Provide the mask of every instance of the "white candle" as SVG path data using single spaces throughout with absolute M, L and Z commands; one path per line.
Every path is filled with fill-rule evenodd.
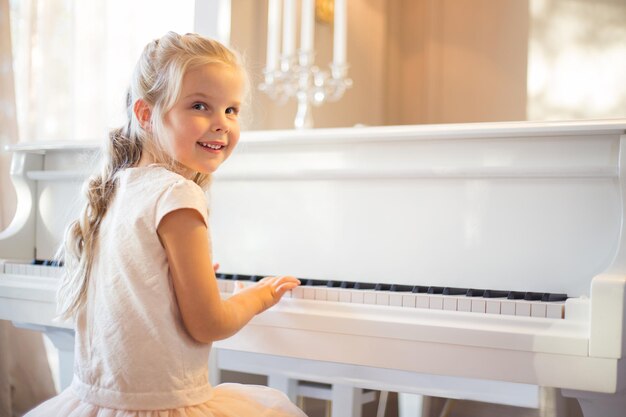
M 292 56 L 295 52 L 295 25 L 296 15 L 295 0 L 284 0 L 283 29 L 283 42 L 282 49 L 283 56 Z
M 346 51 L 347 29 L 347 9 L 346 0 L 334 0 L 334 36 L 333 43 L 334 47 L 333 54 L 333 64 L 336 66 L 344 66 L 346 63 Z
M 268 22 L 267 41 L 266 72 L 274 71 L 277 67 L 280 42 L 279 36 L 280 26 L 281 0 L 269 0 L 268 7 Z
M 301 51 L 306 52 L 312 52 L 314 43 L 315 4 L 315 0 L 303 0 L 302 3 L 301 30 Z

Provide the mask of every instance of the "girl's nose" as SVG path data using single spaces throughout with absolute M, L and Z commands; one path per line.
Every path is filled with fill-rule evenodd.
M 216 115 L 215 116 L 211 122 L 211 131 L 217 133 L 227 133 L 229 132 L 228 123 L 225 116 L 220 114 Z

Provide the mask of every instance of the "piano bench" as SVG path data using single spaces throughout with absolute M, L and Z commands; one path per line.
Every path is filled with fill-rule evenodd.
M 323 383 L 308 381 L 296 381 L 296 404 L 302 409 L 304 409 L 304 398 L 311 398 L 326 401 L 326 417 L 346 416 L 351 417 L 360 417 L 362 414 L 361 410 L 364 404 L 376 401 L 376 391 L 342 386 Z M 353 391 L 346 396 L 345 389 Z

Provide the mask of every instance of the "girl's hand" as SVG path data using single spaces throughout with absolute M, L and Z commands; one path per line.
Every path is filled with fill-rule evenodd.
M 235 287 L 235 292 L 242 293 L 248 293 L 251 295 L 258 297 L 260 304 L 260 309 L 257 314 L 268 309 L 278 302 L 286 292 L 300 285 L 300 281 L 296 278 L 292 276 L 280 276 L 276 277 L 266 277 L 256 283 L 244 288 L 238 287 L 240 288 Z

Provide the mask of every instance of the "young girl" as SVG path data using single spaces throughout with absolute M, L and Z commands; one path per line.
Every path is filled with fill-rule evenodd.
M 306 417 L 280 392 L 266 387 L 227 384 L 211 387 L 208 380 L 208 356 L 212 341 L 228 337 L 243 327 L 250 319 L 278 302 L 285 292 L 300 284 L 295 277 L 270 277 L 240 291 L 225 301 L 220 298 L 211 257 L 211 243 L 207 227 L 207 204 L 204 191 L 211 174 L 233 151 L 239 139 L 238 117 L 246 86 L 246 74 L 237 56 L 219 43 L 193 34 L 169 34 L 147 45 L 135 69 L 127 101 L 129 119 L 127 125 L 111 133 L 104 169 L 87 183 L 87 204 L 78 220 L 71 224 L 66 235 L 64 252 L 67 274 L 58 293 L 62 317 L 75 319 L 76 337 L 74 379 L 70 387 L 30 412 L 27 417 L 131 417 L 255 417 L 262 416 Z

